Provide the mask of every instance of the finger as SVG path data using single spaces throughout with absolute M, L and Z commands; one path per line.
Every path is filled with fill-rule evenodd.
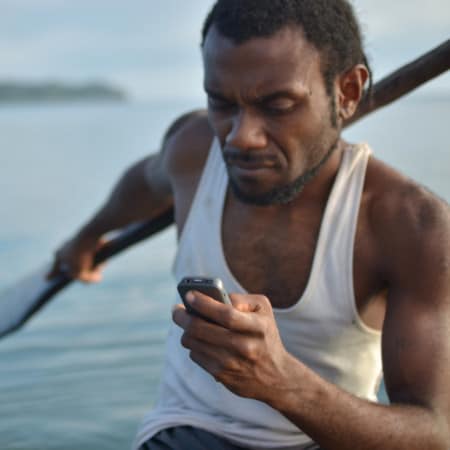
M 183 346 L 190 349 L 197 349 L 202 348 L 203 353 L 213 356 L 221 351 L 226 351 L 230 354 L 238 355 L 240 353 L 239 348 L 239 336 L 243 334 L 225 328 L 220 325 L 214 323 L 197 316 L 194 316 L 187 311 L 184 305 L 179 304 L 174 307 L 172 311 L 173 319 L 176 324 L 184 330 L 182 341 Z
M 225 379 L 227 374 L 232 375 L 238 371 L 240 367 L 239 361 L 233 356 L 226 352 L 222 351 L 219 349 L 213 351 L 206 346 L 198 345 L 194 349 L 190 349 L 189 355 L 192 361 L 193 361 L 213 376 L 218 381 L 223 382 Z
M 93 282 L 98 282 L 102 280 L 103 276 L 103 271 L 105 266 L 106 265 L 103 264 L 95 266 L 95 268 L 92 268 L 88 271 L 86 271 Z
M 96 250 L 98 250 L 105 246 L 109 241 L 109 239 L 108 239 L 103 236 L 99 238 L 96 246 Z
M 192 352 L 197 353 L 199 352 L 211 360 L 216 362 L 221 368 L 227 371 L 238 370 L 242 365 L 242 361 L 256 361 L 259 357 L 258 349 L 255 345 L 256 341 L 252 335 L 231 331 L 221 326 L 204 320 L 188 313 L 183 305 L 176 305 L 173 311 L 175 321 L 184 331 L 181 340 L 181 344 Z
M 233 345 L 236 337 L 245 334 L 241 332 L 233 331 L 215 323 L 203 320 L 199 320 L 195 321 L 192 321 L 190 327 L 186 331 L 189 337 L 214 347 L 215 348 L 222 348 L 233 349 Z
M 186 296 L 186 300 L 194 310 L 206 318 L 227 329 L 235 331 L 245 332 L 245 333 L 257 331 L 257 327 L 254 318 L 251 313 L 239 311 L 231 305 L 224 304 L 204 294 L 197 291 L 189 291 Z
M 96 270 L 83 270 L 81 271 L 75 276 L 78 280 L 89 284 L 93 283 L 97 283 L 101 281 L 103 276 L 102 277 L 102 273 L 100 270 L 94 269 Z
M 186 310 L 185 306 L 181 304 L 177 304 L 173 307 L 172 312 L 172 318 L 175 324 L 177 325 L 184 330 L 186 330 L 190 324 L 192 317 Z
M 190 339 L 204 342 L 210 345 L 218 345 L 222 346 L 223 343 L 228 343 L 230 339 L 230 331 L 217 324 L 208 321 L 201 317 L 194 315 L 187 311 L 185 306 L 182 304 L 176 304 L 172 310 L 172 316 L 174 323 L 184 330 Z
M 218 381 L 219 368 L 216 362 L 208 356 L 203 353 L 199 351 L 191 351 L 189 355 L 192 361 L 194 362 L 211 375 Z

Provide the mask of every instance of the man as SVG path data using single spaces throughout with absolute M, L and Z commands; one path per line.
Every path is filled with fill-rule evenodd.
M 353 11 L 346 0 L 218 0 L 206 21 L 203 34 L 204 87 L 208 96 L 208 112 L 189 113 L 169 129 L 161 153 L 139 162 L 125 173 L 103 208 L 57 254 L 55 269 L 65 264 L 72 275 L 88 282 L 100 279 L 100 270 L 91 269 L 92 257 L 106 232 L 137 220 L 148 219 L 174 205 L 179 247 L 174 271 L 177 282 L 185 275 L 220 276 L 231 295 L 233 306 L 222 304 L 195 291 L 187 296 L 192 307 L 208 320 L 189 314 L 181 304 L 174 308 L 164 375 L 156 408 L 145 418 L 135 445 L 141 449 L 320 448 L 337 450 L 356 449 L 448 449 L 450 445 L 450 326 L 450 222 L 448 206 L 419 186 L 372 157 L 367 146 L 346 144 L 340 137 L 341 125 L 354 114 L 370 75 Z M 379 405 L 373 401 L 381 372 L 381 349 L 385 382 L 391 405 Z

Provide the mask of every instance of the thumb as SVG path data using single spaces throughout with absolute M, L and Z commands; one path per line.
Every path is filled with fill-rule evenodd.
M 271 310 L 272 308 L 270 302 L 268 298 L 262 295 L 248 294 L 237 294 L 233 293 L 235 294 L 230 294 L 230 299 L 232 303 L 234 308 L 241 312 L 255 312 Z

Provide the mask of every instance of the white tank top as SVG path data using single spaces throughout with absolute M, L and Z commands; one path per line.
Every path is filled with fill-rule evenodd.
M 375 400 L 381 374 L 380 332 L 371 329 L 363 323 L 357 312 L 353 286 L 353 247 L 361 194 L 370 150 L 365 144 L 348 147 L 344 152 L 342 161 L 325 209 L 309 280 L 302 296 L 296 304 L 286 309 L 273 309 L 283 342 L 288 351 L 324 378 L 358 397 Z M 136 440 L 137 447 L 163 428 L 181 425 L 192 425 L 223 436 L 241 445 L 257 448 L 287 447 L 311 442 L 310 438 L 278 412 L 262 402 L 239 397 L 229 391 L 205 371 L 190 360 L 188 351 L 180 345 L 182 330 L 172 323 L 168 337 L 165 368 L 156 406 L 144 419 Z M 222 213 L 228 185 L 228 177 L 221 153 L 219 143 L 214 140 L 180 240 L 174 270 L 176 282 L 189 275 L 221 277 L 228 292 L 246 292 L 231 272 L 225 260 L 221 238 Z M 175 295 L 175 303 L 180 303 L 179 295 Z

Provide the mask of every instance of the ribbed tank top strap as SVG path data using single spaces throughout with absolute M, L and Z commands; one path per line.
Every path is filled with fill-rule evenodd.
M 350 146 L 344 151 L 339 171 L 334 184 L 332 192 L 328 200 L 326 211 L 321 224 L 321 242 L 318 243 L 318 251 L 323 259 L 325 252 L 330 249 L 330 241 L 335 239 L 338 235 L 339 239 L 346 238 L 346 244 L 350 244 L 353 239 L 354 232 L 358 214 L 362 190 L 364 184 L 366 168 L 370 152 L 367 146 L 362 144 Z M 345 245 L 346 251 L 346 256 L 354 250 L 352 245 Z M 340 254 L 340 259 L 344 256 Z
M 342 217 L 348 217 L 346 232 L 342 237 L 340 244 L 345 263 L 345 290 L 347 298 L 352 299 L 351 306 L 354 314 L 355 322 L 359 327 L 365 331 L 375 335 L 380 336 L 381 332 L 365 325 L 360 316 L 357 309 L 354 288 L 353 270 L 354 262 L 354 253 L 356 233 L 359 214 L 364 186 L 368 162 L 371 154 L 371 151 L 367 144 L 361 144 L 351 147 L 351 151 L 355 154 L 355 159 L 350 170 L 353 174 L 353 183 L 350 183 L 346 192 L 342 194 L 346 197 L 343 198 Z
M 180 255 L 185 255 L 188 245 L 193 243 L 188 241 L 196 240 L 199 235 L 203 235 L 206 239 L 206 234 L 212 233 L 216 226 L 209 227 L 205 230 L 205 226 L 208 222 L 215 226 L 215 222 L 221 219 L 221 213 L 223 202 L 227 187 L 228 181 L 226 170 L 221 153 L 220 144 L 217 138 L 213 138 L 206 162 L 186 219 L 183 230 L 179 238 L 178 248 L 172 269 L 172 272 L 176 275 L 180 265 Z
M 320 238 L 317 247 L 315 256 L 318 260 L 314 269 L 319 271 L 314 275 L 316 282 L 326 282 L 333 287 L 333 297 L 332 301 L 334 308 L 346 317 L 352 316 L 367 331 L 373 331 L 362 323 L 357 312 L 355 301 L 353 277 L 353 260 L 355 236 L 361 200 L 365 179 L 366 170 L 371 152 L 368 146 L 363 144 L 349 146 L 344 152 L 342 162 L 331 194 L 321 226 Z M 314 282 L 312 288 L 314 292 Z

